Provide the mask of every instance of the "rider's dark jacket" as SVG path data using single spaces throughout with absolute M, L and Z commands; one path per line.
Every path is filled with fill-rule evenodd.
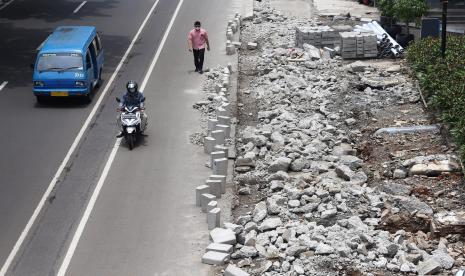
M 129 106 L 141 106 L 142 104 L 145 99 L 144 95 L 140 92 L 138 91 L 133 97 L 131 93 L 126 92 L 123 96 L 121 104 L 122 107 Z

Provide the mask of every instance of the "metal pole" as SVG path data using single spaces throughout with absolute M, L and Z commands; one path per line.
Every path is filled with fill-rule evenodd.
M 447 23 L 447 16 L 448 0 L 442 0 L 443 5 L 442 6 L 442 30 L 441 49 L 441 55 L 443 59 L 445 58 L 446 44 Z

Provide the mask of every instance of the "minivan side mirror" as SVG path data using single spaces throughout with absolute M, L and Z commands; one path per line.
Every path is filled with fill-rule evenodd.
M 121 101 L 119 97 L 116 97 L 116 100 L 119 104 Z

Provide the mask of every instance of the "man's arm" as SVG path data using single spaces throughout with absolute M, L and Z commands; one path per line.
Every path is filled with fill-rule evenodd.
M 188 35 L 188 50 L 191 51 L 192 51 L 193 46 L 192 45 L 192 36 L 190 32 Z
M 205 32 L 205 40 L 207 47 L 208 52 L 210 50 L 210 46 L 207 32 Z

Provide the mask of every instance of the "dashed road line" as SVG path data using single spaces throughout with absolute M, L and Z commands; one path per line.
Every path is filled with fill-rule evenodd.
M 5 8 L 13 2 L 14 2 L 14 0 L 10 0 L 12 1 L 6 2 L 2 7 L 1 5 L 0 10 L 4 9 Z
M 4 81 L 0 86 L 0 91 L 2 91 L 2 90 L 8 83 L 8 81 Z
M 105 181 L 112 164 L 116 156 L 117 151 L 121 143 L 121 138 L 118 138 L 116 141 L 108 160 L 107 161 L 95 189 L 87 206 L 75 233 L 74 234 L 73 238 L 58 272 L 57 276 L 63 276 L 65 275 L 85 227 L 101 190 Z M 179 11 L 181 7 L 184 0 L 180 0 L 162 39 L 160 43 L 156 53 L 148 70 L 143 80 L 140 90 L 142 91 L 144 90 L 156 64 L 169 34 Z
M 9 268 L 35 222 L 51 193 L 55 187 L 59 178 L 78 146 L 81 140 L 100 107 L 103 100 L 120 71 L 123 65 L 126 61 L 147 22 L 153 14 L 154 10 L 160 1 L 157 0 L 149 11 L 145 19 L 141 25 L 128 48 L 108 81 L 108 82 L 101 94 L 72 144 L 45 192 L 39 202 L 34 211 L 20 235 L 14 246 L 0 270 L 0 276 L 5 276 Z
M 83 1 L 73 12 L 73 13 L 77 13 L 87 2 L 88 1 Z

